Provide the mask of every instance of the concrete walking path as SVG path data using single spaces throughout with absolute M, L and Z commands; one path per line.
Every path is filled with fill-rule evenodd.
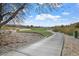
M 47 38 L 43 39 L 42 40 L 31 45 L 27 47 L 20 48 L 10 52 L 4 54 L 1 56 L 60 56 L 61 54 L 61 52 L 63 44 L 64 37 L 62 33 L 55 33 L 55 34 Z

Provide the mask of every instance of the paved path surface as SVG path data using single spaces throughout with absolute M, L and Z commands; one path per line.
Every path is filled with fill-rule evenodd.
M 3 54 L 3 56 L 60 56 L 61 54 L 61 52 L 63 44 L 63 38 L 64 40 L 63 34 L 59 33 L 55 33 L 55 34 L 47 38 L 43 39 L 42 40 L 31 45 L 27 47 L 20 48 L 10 52 Z

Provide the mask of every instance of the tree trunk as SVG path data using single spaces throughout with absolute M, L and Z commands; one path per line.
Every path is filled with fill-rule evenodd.
M 0 24 L 3 19 L 2 14 L 2 3 L 0 3 Z M 1 25 L 0 28 L 1 30 Z

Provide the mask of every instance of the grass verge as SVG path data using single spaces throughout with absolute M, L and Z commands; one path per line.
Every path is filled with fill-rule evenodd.
M 46 28 L 30 28 L 30 30 L 26 30 L 26 29 L 22 31 L 22 29 L 20 32 L 20 29 L 16 31 L 19 32 L 28 33 L 26 32 L 33 33 L 31 32 L 35 33 L 38 33 L 44 36 L 45 37 L 51 36 L 53 34 L 50 32 L 48 32 Z

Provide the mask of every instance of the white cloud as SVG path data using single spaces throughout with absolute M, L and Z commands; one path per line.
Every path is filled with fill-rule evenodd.
M 26 13 L 26 11 L 27 10 L 23 9 L 23 12 Z
M 43 5 L 45 3 L 40 3 L 38 4 Z
M 52 20 L 56 20 L 60 18 L 62 16 L 54 16 L 50 14 L 42 14 L 38 15 L 34 18 L 37 20 L 48 20 L 46 19 Z
M 62 15 L 69 15 L 71 13 L 67 12 L 63 12 Z

